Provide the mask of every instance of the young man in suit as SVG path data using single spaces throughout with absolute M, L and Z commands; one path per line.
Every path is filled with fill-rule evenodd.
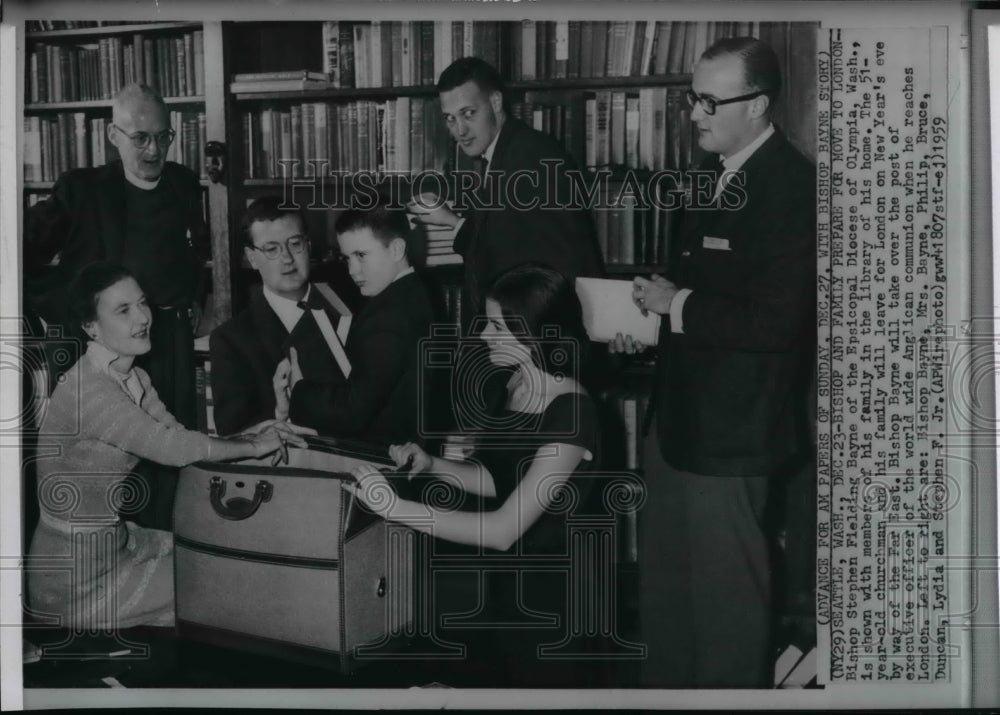
M 321 310 L 335 332 L 342 317 L 310 282 L 310 253 L 304 218 L 297 208 L 282 208 L 283 200 L 275 195 L 257 198 L 248 207 L 241 224 L 245 258 L 261 278 L 261 288 L 251 294 L 248 307 L 212 332 L 210 339 L 211 379 L 216 430 L 223 435 L 236 433 L 263 420 L 275 417 L 276 400 L 272 381 L 275 370 L 292 348 L 297 350 L 302 372 L 312 379 L 327 383 L 343 382 L 346 378 L 318 323 L 313 309 Z
M 780 66 L 772 49 L 754 38 L 727 38 L 710 47 L 697 63 L 688 96 L 700 146 L 711 154 L 705 167 L 719 178 L 714 199 L 687 208 L 670 277 L 635 278 L 632 298 L 639 308 L 662 314 L 654 391 L 658 427 L 645 445 L 646 502 L 640 517 L 640 617 L 648 654 L 642 684 L 653 687 L 767 687 L 773 663 L 769 651 L 771 603 L 768 549 L 762 526 L 770 479 L 810 452 L 809 421 L 805 409 L 815 347 L 816 251 L 815 168 L 772 124 L 769 116 L 781 86 Z
M 303 354 L 292 348 L 289 358 L 282 360 L 273 376 L 279 413 L 284 409 L 293 423 L 318 430 L 319 434 L 360 439 L 382 444 L 422 441 L 419 431 L 418 381 L 421 377 L 420 340 L 429 337 L 433 311 L 425 286 L 408 261 L 409 223 L 405 212 L 380 206 L 369 210 L 348 209 L 336 220 L 335 229 L 340 250 L 353 280 L 367 301 L 352 321 L 345 347 L 350 366 L 346 380 L 333 383 L 319 380 L 303 371 Z
M 197 428 L 194 352 L 194 325 L 202 273 L 209 254 L 209 232 L 204 220 L 202 192 L 197 175 L 182 165 L 166 161 L 167 151 L 176 136 L 161 96 L 143 84 L 129 84 L 119 92 L 112 105 L 112 122 L 107 126 L 108 139 L 116 148 L 120 159 L 99 167 L 74 169 L 60 176 L 49 198 L 33 207 L 27 214 L 25 232 L 25 302 L 50 325 L 62 326 L 64 335 L 75 334 L 67 307 L 66 285 L 82 267 L 98 259 L 121 263 L 135 275 L 153 308 L 152 350 L 135 363 L 145 369 L 168 410 L 187 428 Z M 148 486 L 139 491 L 151 499 L 143 511 L 130 513 L 128 517 L 153 528 L 170 529 L 176 470 L 142 463 L 137 471 L 148 475 Z
M 506 114 L 503 80 L 495 68 L 477 57 L 466 57 L 455 61 L 441 73 L 437 86 L 441 107 L 449 131 L 461 150 L 487 178 L 480 196 L 491 206 L 470 212 L 461 220 L 445 206 L 415 216 L 415 221 L 458 228 L 453 248 L 464 258 L 464 316 L 483 314 L 483 292 L 502 272 L 520 263 L 537 262 L 551 266 L 572 280 L 577 276 L 592 276 L 601 273 L 601 260 L 588 207 L 574 204 L 567 171 L 576 171 L 576 164 L 557 140 Z

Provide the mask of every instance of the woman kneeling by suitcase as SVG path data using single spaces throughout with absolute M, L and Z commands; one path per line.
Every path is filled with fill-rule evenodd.
M 568 505 L 585 502 L 593 479 L 585 473 L 596 470 L 599 434 L 597 408 L 580 381 L 580 369 L 587 345 L 580 304 L 572 283 L 555 270 L 535 264 L 523 264 L 501 275 L 486 294 L 486 326 L 480 335 L 493 365 L 513 368 L 503 411 L 489 420 L 496 432 L 481 439 L 468 462 L 433 457 L 413 443 L 391 446 L 390 455 L 399 466 L 412 462 L 411 473 L 427 472 L 456 486 L 481 507 L 476 511 L 435 508 L 431 505 L 399 498 L 385 477 L 369 464 L 353 469 L 357 483 L 350 488 L 371 509 L 388 519 L 448 541 L 522 557 L 566 554 Z M 528 628 L 539 613 L 559 614 L 564 634 L 570 617 L 567 606 L 572 588 L 565 575 L 536 569 L 521 571 L 507 567 L 507 573 L 486 571 L 489 621 L 510 624 L 492 631 L 490 660 L 503 661 L 495 684 L 538 683 L 556 685 L 569 672 L 557 658 L 538 658 L 538 645 L 560 640 L 560 630 Z
M 120 519 L 117 513 L 128 509 L 123 481 L 141 458 L 175 467 L 199 461 L 284 455 L 286 442 L 304 447 L 304 441 L 283 423 L 268 421 L 232 438 L 215 438 L 184 428 L 165 408 L 145 371 L 132 365 L 135 358 L 151 350 L 150 335 L 152 312 L 136 279 L 123 266 L 97 261 L 82 268 L 70 288 L 73 311 L 89 341 L 86 352 L 64 377 L 52 395 L 40 426 L 40 457 L 37 464 L 40 520 L 31 543 L 27 584 L 30 607 L 39 616 L 59 615 L 63 627 L 105 631 L 142 625 L 171 627 L 174 623 L 173 544 L 170 532 L 144 528 Z M 136 507 L 142 496 L 127 500 Z

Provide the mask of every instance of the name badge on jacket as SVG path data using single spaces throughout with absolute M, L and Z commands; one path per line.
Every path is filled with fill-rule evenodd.
M 731 250 L 730 244 L 728 239 L 710 236 L 703 236 L 703 248 L 715 250 L 724 250 L 726 251 Z

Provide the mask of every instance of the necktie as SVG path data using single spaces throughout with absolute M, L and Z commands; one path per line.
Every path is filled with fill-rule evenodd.
M 488 168 L 489 160 L 484 156 L 474 159 L 474 167 L 481 180 L 485 180 L 486 173 Z
M 309 301 L 302 300 L 297 303 L 298 307 L 312 315 L 337 363 L 341 369 L 345 377 L 349 377 L 351 370 L 351 366 L 344 347 L 323 307 L 321 302 L 315 292 L 311 291 Z
M 724 165 L 720 165 L 716 189 L 713 200 L 717 201 L 727 186 L 731 177 L 734 173 L 727 169 Z
M 480 195 L 485 197 L 488 193 L 487 186 L 487 181 L 488 160 L 484 157 L 480 157 L 474 160 L 474 167 L 480 179 L 480 183 L 477 191 Z

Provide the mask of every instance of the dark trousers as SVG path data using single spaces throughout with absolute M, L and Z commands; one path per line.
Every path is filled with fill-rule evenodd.
M 641 666 L 643 687 L 680 688 L 708 688 L 767 687 L 771 678 L 769 647 L 771 600 L 771 579 L 767 542 L 762 526 L 768 487 L 768 477 L 738 478 L 705 476 L 677 470 L 663 460 L 654 434 L 645 443 L 645 482 L 647 499 L 639 514 L 640 640 L 647 645 L 647 657 Z
M 194 350 L 192 325 L 186 309 L 168 309 L 154 308 L 151 332 L 152 351 L 136 360 L 136 364 L 148 372 L 153 386 L 170 413 L 188 429 L 197 429 Z M 140 500 L 124 516 L 146 527 L 171 530 L 173 504 L 178 475 L 178 469 L 142 460 L 137 466 L 134 477 L 142 483 L 133 485 Z

